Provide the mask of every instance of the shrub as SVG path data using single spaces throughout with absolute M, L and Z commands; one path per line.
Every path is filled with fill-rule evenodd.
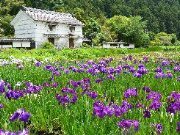
M 40 48 L 45 49 L 51 49 L 56 48 L 53 46 L 55 45 L 49 42 L 45 42 L 41 44 L 40 47 Z
M 154 38 L 155 39 L 151 41 L 151 45 L 156 46 L 166 46 L 171 45 L 176 43 L 177 39 L 176 35 L 174 34 L 168 34 L 164 32 L 159 32 L 161 33 L 156 34 Z
M 91 48 L 91 45 L 87 44 L 88 43 L 83 43 L 82 46 L 84 48 Z

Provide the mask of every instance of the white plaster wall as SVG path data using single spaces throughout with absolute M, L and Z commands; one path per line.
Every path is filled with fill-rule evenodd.
M 82 31 L 82 26 L 76 26 L 75 28 L 75 32 L 74 32 L 76 35 L 83 36 Z
M 35 24 L 33 20 L 33 19 L 30 18 L 27 14 L 22 11 L 20 11 L 15 19 L 17 21 L 13 22 L 15 23 L 14 25 L 15 33 L 15 37 L 18 38 L 33 38 L 34 40 L 35 36 Z
M 120 48 L 135 48 L 134 44 L 129 44 L 129 46 L 120 45 Z
M 77 47 L 77 48 L 82 46 L 82 42 L 83 42 L 82 38 L 79 38 L 74 40 L 75 47 Z
M 104 43 L 103 46 L 103 48 L 111 48 L 110 45 L 111 44 L 108 44 Z
M 75 40 L 75 47 L 81 47 L 82 46 L 83 38 L 82 28 L 83 30 L 82 26 L 76 26 L 75 29 L 75 33 L 74 31 L 75 35 L 79 35 L 80 37 L 76 39 Z
M 59 38 L 59 40 L 57 42 L 57 48 L 59 49 L 68 48 L 69 46 L 69 38 L 66 37 L 62 38 L 63 37 Z
M 48 30 L 48 26 L 46 26 L 46 22 L 36 21 L 35 22 L 35 38 L 36 48 L 39 48 L 41 44 L 48 41 L 48 39 L 45 35 L 44 37 L 44 34 L 49 32 L 47 32 Z

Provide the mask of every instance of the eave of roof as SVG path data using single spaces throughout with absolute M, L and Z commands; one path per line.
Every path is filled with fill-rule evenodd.
M 30 38 L 0 38 L 0 42 L 9 42 L 18 41 L 16 42 L 20 41 L 24 41 L 23 42 L 27 41 L 31 42 L 29 41 L 34 41 Z

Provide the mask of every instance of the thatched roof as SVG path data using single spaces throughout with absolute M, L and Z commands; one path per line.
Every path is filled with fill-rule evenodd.
M 78 20 L 69 13 L 61 13 L 52 11 L 44 10 L 33 8 L 27 7 L 23 7 L 22 10 L 27 14 L 34 20 L 37 21 L 41 21 L 53 23 L 59 23 L 73 25 L 83 25 L 83 23 Z

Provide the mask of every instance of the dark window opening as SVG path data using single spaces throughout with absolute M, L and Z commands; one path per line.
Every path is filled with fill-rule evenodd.
M 53 30 L 56 26 L 56 24 L 49 24 L 48 26 L 50 31 L 54 31 Z
M 54 38 L 48 38 L 48 41 L 53 44 L 54 44 L 55 40 Z
M 74 48 L 74 39 L 73 38 L 69 38 L 69 48 Z
M 122 45 L 126 46 L 130 46 L 129 45 L 128 43 L 126 43 Z
M 70 26 L 70 28 L 69 28 L 71 32 L 74 32 L 75 31 L 75 27 L 74 26 Z
M 12 45 L 12 42 L 0 42 L 0 45 Z

